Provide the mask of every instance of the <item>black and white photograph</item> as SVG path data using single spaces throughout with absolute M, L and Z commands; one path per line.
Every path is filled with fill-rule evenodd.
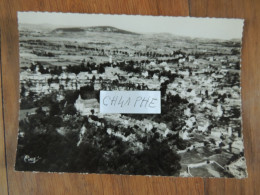
M 240 19 L 157 16 L 92 14 L 37 12 L 18 12 L 20 83 L 20 101 L 18 140 L 15 167 L 16 171 L 86 173 L 161 176 L 192 177 L 243 178 L 247 177 L 246 161 L 244 153 L 241 101 L 241 51 L 244 20 Z

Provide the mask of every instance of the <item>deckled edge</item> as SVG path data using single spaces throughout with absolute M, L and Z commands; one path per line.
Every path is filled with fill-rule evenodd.
M 243 18 L 233 18 L 211 17 L 200 17 L 184 16 L 180 16 L 158 15 L 152 15 L 130 14 L 116 14 L 94 13 L 88 13 L 70 12 L 66 12 L 34 11 L 17 11 L 17 18 L 18 40 L 19 54 L 19 58 L 18 63 L 19 61 L 19 97 L 18 102 L 19 100 L 18 122 L 17 141 L 17 145 L 18 145 L 19 128 L 20 110 L 20 50 L 19 21 L 19 13 L 47 13 L 52 14 L 50 13 L 62 14 L 66 14 L 93 15 L 102 15 L 107 16 L 105 15 L 116 16 L 134 16 L 153 17 L 157 17 L 166 18 L 164 17 L 173 18 L 183 18 L 204 19 L 211 19 L 224 20 L 222 19 L 229 20 L 242 20 L 243 22 L 242 29 L 242 33 L 240 41 L 241 42 L 240 55 L 240 94 L 241 104 L 240 108 L 241 114 L 241 133 L 242 137 L 243 147 L 245 149 L 244 145 L 243 132 L 243 126 L 242 109 L 241 78 L 242 55 L 243 40 L 245 19 Z M 172 176 L 150 175 L 135 175 L 121 174 L 99 173 L 76 172 L 55 172 L 47 171 L 49 172 L 39 171 L 23 171 L 17 170 L 15 169 L 17 152 L 17 147 L 16 148 L 15 158 L 14 165 L 14 172 L 32 173 L 35 174 L 41 173 L 62 174 L 71 174 L 92 175 L 106 175 L 127 176 L 133 176 L 154 177 L 160 177 L 181 178 L 217 178 L 222 179 L 220 178 L 231 179 L 244 179 L 248 178 L 247 165 L 246 163 L 246 177 L 242 178 L 220 177 L 198 177 L 196 176 L 192 177 Z M 245 164 L 246 162 L 245 154 L 244 152 Z

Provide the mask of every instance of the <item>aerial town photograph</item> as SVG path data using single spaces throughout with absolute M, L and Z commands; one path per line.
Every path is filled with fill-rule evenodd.
M 187 177 L 216 177 L 243 178 L 247 177 L 246 161 L 244 155 L 241 103 L 241 90 L 240 81 L 243 20 L 237 19 L 221 19 L 178 17 L 87 14 L 77 14 L 29 12 L 18 12 L 19 35 L 20 95 L 19 127 L 15 169 L 19 171 L 87 173 Z M 160 91 L 161 113 L 100 113 L 100 91 Z M 235 33 L 228 34 L 233 28 Z

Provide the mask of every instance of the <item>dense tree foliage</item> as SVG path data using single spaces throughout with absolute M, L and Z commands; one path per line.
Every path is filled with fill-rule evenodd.
M 131 174 L 136 175 L 140 174 L 155 175 L 172 175 L 177 174 L 180 169 L 180 158 L 173 149 L 171 149 L 167 141 L 161 141 L 156 129 L 153 130 L 151 136 L 137 138 L 145 146 L 143 150 L 137 151 L 131 150 L 130 142 L 124 141 L 119 137 L 107 133 L 107 128 L 112 128 L 115 132 L 119 131 L 118 126 L 108 123 L 103 119 L 95 116 L 94 109 L 89 117 L 93 121 L 101 122 L 103 125 L 99 127 L 89 122 L 88 117 L 84 117 L 76 116 L 77 112 L 74 106 L 75 99 L 79 92 L 67 92 L 66 96 L 68 100 L 59 102 L 49 101 L 49 111 L 45 111 L 40 105 L 35 111 L 35 114 L 28 116 L 28 119 L 20 121 L 20 131 L 24 132 L 25 136 L 19 138 L 18 145 L 16 169 L 21 170 L 47 171 L 70 172 L 77 172 L 127 174 Z M 125 128 L 120 127 L 120 131 L 125 137 L 135 133 L 139 127 L 136 124 L 134 128 L 127 127 Z M 80 132 L 84 125 L 87 131 L 80 145 L 78 145 Z M 30 163 L 25 160 L 27 156 L 38 159 L 35 163 Z M 66 115 L 67 119 L 63 120 Z M 64 133 L 59 132 L 64 130 Z

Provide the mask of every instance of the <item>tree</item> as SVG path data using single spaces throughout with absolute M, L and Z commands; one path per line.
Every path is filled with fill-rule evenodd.
M 158 175 L 173 175 L 177 173 L 180 169 L 181 168 L 180 163 L 180 156 L 168 146 L 168 144 L 164 142 L 160 142 L 155 139 L 150 139 L 148 142 L 148 149 L 145 149 L 140 153 L 136 155 L 140 158 L 138 164 L 134 163 L 135 167 L 134 174 L 139 174 Z M 142 169 L 137 168 L 142 166 Z
M 64 109 L 64 114 L 67 115 L 65 114 L 70 115 L 74 115 L 78 112 L 77 111 L 74 105 L 72 104 L 67 104 L 67 105 Z
M 105 72 L 105 70 L 104 66 L 100 65 L 99 64 L 98 73 L 101 74 Z
M 90 96 L 94 95 L 94 85 L 93 83 L 90 85 L 88 85 L 80 87 L 79 94 L 80 92 L 81 98 L 85 99 Z
M 58 103 L 52 102 L 51 101 L 50 110 L 50 116 L 52 116 L 59 115 L 61 112 L 61 110 Z
M 29 98 L 29 99 L 33 100 L 36 94 L 35 92 L 30 91 L 28 96 Z
M 162 98 L 163 97 L 166 95 L 167 85 L 166 85 L 163 83 L 162 82 L 160 89 Z
M 67 91 L 65 96 L 65 100 L 66 100 L 68 104 L 74 104 L 77 99 L 79 95 L 79 91 Z
M 23 84 L 21 87 L 21 90 L 20 94 L 22 98 L 25 97 L 26 88 L 25 88 Z
M 95 75 L 93 75 L 92 80 L 93 84 L 94 83 L 96 79 Z
M 45 116 L 46 113 L 44 112 L 41 106 L 40 107 L 36 109 L 36 114 L 41 116 Z
M 62 72 L 62 68 L 57 66 L 56 66 L 51 70 L 51 74 L 58 75 L 60 75 Z
M 42 74 L 46 73 L 45 69 L 44 69 L 42 64 L 40 64 L 38 65 L 39 69 L 39 72 Z
M 181 150 L 187 149 L 185 148 L 188 146 L 187 141 L 185 141 L 181 138 L 178 138 L 176 141 L 177 148 Z
M 35 65 L 32 63 L 31 64 L 30 69 L 33 73 L 36 69 L 36 65 Z
M 232 55 L 236 55 L 240 54 L 240 49 L 231 49 L 231 51 Z

